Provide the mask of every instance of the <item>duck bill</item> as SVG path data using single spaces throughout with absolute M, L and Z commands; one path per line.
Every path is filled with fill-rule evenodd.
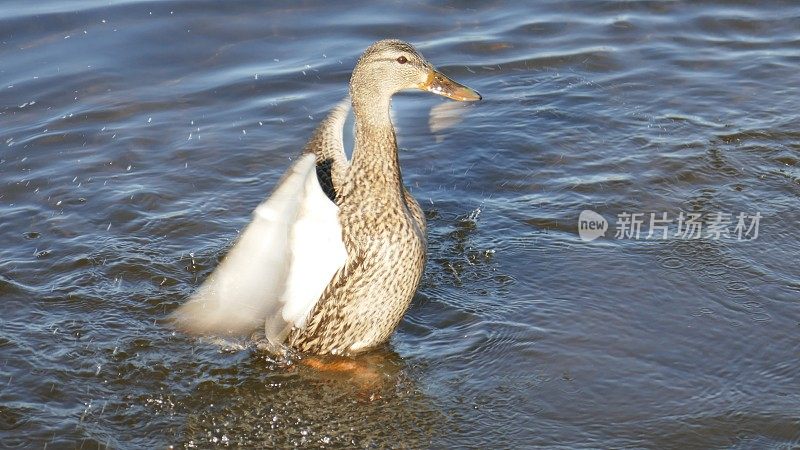
M 435 70 L 430 70 L 426 82 L 419 85 L 420 89 L 458 101 L 477 101 L 482 99 L 481 95 L 476 91 L 453 80 L 441 73 Z

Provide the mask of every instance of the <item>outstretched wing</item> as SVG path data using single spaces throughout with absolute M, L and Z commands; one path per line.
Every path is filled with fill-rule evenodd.
M 283 343 L 293 327 L 304 328 L 309 315 L 333 277 L 345 265 L 347 254 L 342 240 L 341 227 L 338 220 L 338 208 L 335 203 L 349 165 L 344 149 L 343 130 L 350 107 L 350 98 L 346 98 L 335 106 L 315 130 L 303 151 L 304 155 L 314 155 L 316 162 L 316 177 L 308 177 L 304 201 L 290 235 L 292 258 L 284 291 L 280 299 L 281 305 L 280 314 L 268 316 L 265 323 L 265 335 L 274 346 Z
M 256 208 L 251 222 L 243 231 L 223 261 L 189 300 L 172 314 L 176 326 L 183 331 L 198 334 L 246 334 L 277 318 L 291 326 L 298 321 L 304 311 L 310 310 L 324 288 L 320 288 L 315 299 L 312 292 L 315 280 L 326 277 L 325 285 L 346 259 L 337 217 L 338 208 L 323 194 L 316 175 L 314 154 L 304 154 L 288 171 L 271 196 Z M 333 255 L 341 258 L 341 264 L 333 257 L 315 259 L 318 251 L 322 255 Z M 329 244 L 331 249 L 316 247 L 320 242 Z M 308 289 L 297 287 L 301 277 Z
M 306 181 L 305 195 L 296 220 L 290 231 L 290 241 L 291 261 L 284 290 L 280 298 L 281 306 L 280 314 L 268 316 L 265 323 L 265 335 L 272 344 L 282 344 L 292 327 L 304 328 L 308 316 L 335 274 L 346 262 L 347 254 L 342 238 L 342 232 L 338 217 L 338 207 L 326 196 L 321 187 L 316 173 L 311 172 Z

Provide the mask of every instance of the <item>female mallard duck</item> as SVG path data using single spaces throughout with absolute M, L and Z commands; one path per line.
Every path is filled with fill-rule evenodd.
M 302 154 L 285 175 L 271 196 L 255 209 L 252 221 L 222 262 L 189 301 L 172 314 L 179 329 L 198 334 L 245 334 L 265 325 L 265 334 L 273 349 L 288 347 L 309 354 L 357 354 L 387 341 L 407 309 L 418 286 L 426 257 L 426 221 L 419 205 L 402 184 L 395 133 L 390 117 L 390 98 L 400 90 L 416 88 L 461 101 L 481 100 L 481 95 L 437 72 L 412 45 L 398 40 L 381 40 L 368 48 L 355 66 L 350 82 L 350 97 L 355 118 L 355 143 L 351 162 L 345 156 L 341 134 L 348 108 L 345 103 L 335 108 L 317 129 Z

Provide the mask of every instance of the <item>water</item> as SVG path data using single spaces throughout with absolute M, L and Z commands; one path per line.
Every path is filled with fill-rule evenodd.
M 798 231 L 800 216 L 800 6 L 795 2 L 679 2 L 639 1 L 414 3 L 389 2 L 358 8 L 308 2 L 271 5 L 261 2 L 5 0 L 0 13 L 0 436 L 6 448 L 150 448 L 234 445 L 331 447 L 780 448 L 800 447 L 800 281 Z M 162 322 L 210 272 L 328 109 L 345 95 L 348 76 L 359 53 L 384 36 L 410 40 L 445 73 L 483 93 L 484 102 L 455 106 L 425 94 L 403 94 L 394 101 L 404 178 L 428 214 L 429 264 L 414 304 L 388 346 L 356 361 L 365 368 L 354 378 L 317 373 L 304 367 L 281 368 L 256 350 L 178 335 Z M 761 215 L 758 239 L 613 238 L 621 213 L 684 213 Z M 578 234 L 578 215 L 589 208 L 611 222 L 605 238 L 585 243 Z

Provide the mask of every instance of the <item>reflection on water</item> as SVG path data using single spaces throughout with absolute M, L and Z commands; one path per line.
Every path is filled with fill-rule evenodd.
M 792 2 L 553 2 L 409 3 L 272 5 L 261 2 L 11 1 L 0 11 L 0 413 L 0 436 L 3 447 L 57 448 L 198 446 L 420 447 L 763 448 L 800 446 L 797 339 L 800 328 L 800 273 L 796 267 L 800 202 L 800 94 L 796 81 L 800 50 L 800 7 Z M 413 41 L 440 70 L 483 93 L 485 101 L 467 106 L 419 94 L 399 94 L 393 103 L 405 183 L 422 204 L 429 223 L 429 264 L 414 304 L 387 348 L 349 361 L 354 373 L 321 372 L 306 364 L 276 364 L 252 346 L 199 340 L 175 333 L 161 323 L 210 273 L 327 110 L 345 96 L 349 74 L 360 52 L 375 40 L 392 36 Z M 611 219 L 621 213 L 761 213 L 761 233 L 756 241 L 602 238 L 587 244 L 577 234 L 577 217 L 587 208 Z
M 400 435 L 409 446 L 424 447 L 429 445 L 434 435 L 442 432 L 447 420 L 444 414 L 431 406 L 429 399 L 414 385 L 399 355 L 388 350 L 358 357 L 349 373 L 324 372 L 301 365 L 288 368 L 277 368 L 256 357 L 214 374 L 214 379 L 201 382 L 182 400 L 167 398 L 146 398 L 156 411 L 170 413 L 178 408 L 186 413 L 186 421 L 181 432 L 185 440 L 199 444 L 208 442 L 252 446 L 321 445 L 370 447 L 393 441 Z

